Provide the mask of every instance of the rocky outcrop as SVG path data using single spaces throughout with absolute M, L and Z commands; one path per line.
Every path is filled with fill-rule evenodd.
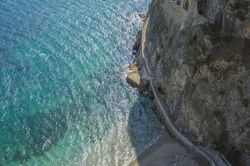
M 250 76 L 250 25 L 249 21 L 250 5 L 250 0 L 152 0 L 149 9 L 147 17 L 148 22 L 144 27 L 146 38 L 142 52 L 135 50 L 135 56 L 140 74 L 140 80 L 145 86 L 149 80 L 153 80 L 153 83 L 164 103 L 166 112 L 171 116 L 174 123 L 177 127 L 184 135 L 192 140 L 195 144 L 213 148 L 223 153 L 232 164 L 240 164 L 245 165 L 250 164 Z M 138 40 L 134 48 L 141 47 L 142 36 L 139 32 Z M 148 68 L 153 72 L 149 76 Z M 145 63 L 144 58 L 146 58 L 148 63 Z
M 137 65 L 137 63 L 135 60 L 134 62 L 130 64 L 128 73 L 126 79 L 127 81 L 131 86 L 138 87 L 140 86 L 140 77 Z

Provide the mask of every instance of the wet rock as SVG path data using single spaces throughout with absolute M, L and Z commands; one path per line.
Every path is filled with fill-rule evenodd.
M 145 12 L 140 12 L 142 13 L 138 13 L 138 14 L 140 18 L 145 19 L 147 15 L 147 13 Z

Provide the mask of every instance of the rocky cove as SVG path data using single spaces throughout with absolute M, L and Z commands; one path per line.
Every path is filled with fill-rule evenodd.
M 127 80 L 134 85 L 138 86 L 140 91 L 149 91 L 154 97 L 154 101 L 158 116 L 163 121 L 171 135 L 189 151 L 200 160 L 200 165 L 250 165 L 250 109 L 249 105 L 250 95 L 250 70 L 250 1 L 245 0 L 152 0 L 147 13 L 144 24 L 138 35 L 133 50 L 134 60 L 130 67 L 130 71 L 128 75 Z

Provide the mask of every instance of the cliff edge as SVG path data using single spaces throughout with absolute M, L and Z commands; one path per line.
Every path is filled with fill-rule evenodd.
M 234 165 L 250 165 L 250 52 L 250 0 L 152 0 L 147 16 L 147 24 L 143 26 L 145 33 L 145 39 L 143 51 L 138 51 L 142 44 L 142 33 L 140 32 L 134 47 L 135 52 L 135 57 L 140 75 L 140 87 L 147 87 L 151 79 L 165 105 L 166 112 L 171 118 L 179 130 L 195 144 L 205 147 L 210 147 L 224 154 L 229 161 Z M 147 72 L 150 68 L 151 73 Z M 147 63 L 144 62 L 146 57 Z

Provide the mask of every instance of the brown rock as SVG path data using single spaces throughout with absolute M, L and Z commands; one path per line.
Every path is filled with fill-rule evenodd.
M 140 86 L 140 76 L 137 65 L 137 62 L 132 62 L 134 63 L 130 64 L 128 73 L 126 79 L 127 81 L 131 86 L 138 87 Z

